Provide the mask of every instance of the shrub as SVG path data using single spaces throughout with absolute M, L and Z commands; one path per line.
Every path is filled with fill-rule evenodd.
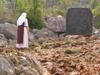
M 64 44 L 64 45 L 72 43 L 70 41 L 66 41 Z
M 57 61 L 58 63 L 63 62 L 63 61 L 64 60 L 60 59 Z
M 44 49 L 50 49 L 48 45 L 42 45 L 41 48 Z
M 93 24 L 95 28 L 100 29 L 100 11 L 96 13 L 95 14 L 94 19 L 93 17 L 94 23 Z
M 73 50 L 67 49 L 66 48 L 65 53 L 70 54 L 75 54 L 76 52 L 76 50 Z

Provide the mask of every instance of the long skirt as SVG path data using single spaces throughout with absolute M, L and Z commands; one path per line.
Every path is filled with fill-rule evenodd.
M 24 27 L 23 39 L 23 43 L 17 43 L 16 46 L 18 48 L 28 48 L 28 35 L 26 27 Z

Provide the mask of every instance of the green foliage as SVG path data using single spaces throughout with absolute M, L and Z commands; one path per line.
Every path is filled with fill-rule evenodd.
M 64 9 L 65 13 L 66 13 L 69 6 L 69 4 L 73 3 L 69 0 L 59 0 L 61 10 L 62 9 Z
M 65 10 L 61 10 L 57 7 L 59 6 L 53 6 L 53 8 L 51 9 L 45 9 L 44 7 L 44 15 L 49 16 L 47 15 L 52 15 L 59 16 L 57 15 L 65 16 L 67 14 L 63 11 Z
M 95 24 L 94 22 L 94 27 L 98 29 L 100 29 L 100 22 L 96 22 Z
M 45 29 L 46 25 L 45 27 L 45 22 L 43 21 L 44 17 L 42 16 L 43 14 L 42 15 L 43 10 L 41 8 L 38 8 L 34 9 L 30 9 L 29 13 L 28 11 L 28 17 L 27 15 L 29 23 L 29 27 L 32 29 L 42 29 L 44 27 Z
M 90 9 L 94 9 L 98 6 L 100 5 L 100 0 L 91 0 L 88 6 Z
M 58 63 L 63 62 L 63 61 L 64 60 L 60 59 L 57 61 Z
M 90 59 L 94 58 L 92 57 L 94 56 L 90 56 Z
M 43 41 L 38 42 L 41 44 L 43 44 Z
M 72 44 L 77 45 L 82 45 L 83 43 L 84 42 L 77 41 Z
M 96 7 L 96 8 L 92 10 L 93 14 L 94 14 L 100 11 L 100 6 Z
M 78 58 L 75 60 L 80 61 L 80 59 Z
M 42 16 L 43 14 L 43 7 L 45 3 L 45 0 L 22 0 L 24 1 L 20 0 L 17 0 L 16 4 L 15 2 L 15 9 L 16 13 L 20 13 L 20 14 L 24 12 L 28 13 L 27 14 L 28 22 L 29 22 L 29 26 L 32 30 L 33 28 L 36 29 L 34 28 L 40 29 L 44 27 L 45 27 L 45 22 L 43 21 L 44 17 Z
M 94 21 L 93 25 L 94 25 L 95 28 L 100 29 L 100 11 L 96 13 L 93 14 L 95 14 L 93 19 Z
M 33 43 L 31 43 L 28 49 L 29 50 L 31 51 L 32 50 L 36 47 L 38 47 Z
M 94 15 L 93 19 L 94 23 L 93 21 L 93 26 L 98 29 L 100 28 L 100 0 L 91 0 L 90 5 L 89 3 L 89 8 L 93 10 L 92 11 Z
M 64 44 L 64 45 L 72 43 L 70 41 L 66 41 Z
M 4 19 L 5 18 L 4 14 L 5 15 L 6 12 L 7 14 L 7 1 L 5 0 L 1 0 L 0 3 L 0 19 Z
M 60 47 L 60 43 L 55 43 L 54 45 L 53 43 L 53 48 Z
M 15 11 L 21 13 L 26 12 L 27 13 L 32 6 L 30 3 L 32 2 L 29 0 L 17 0 L 15 4 Z
M 42 45 L 41 48 L 44 49 L 50 49 L 48 45 Z
M 64 53 L 70 54 L 74 54 L 78 51 L 74 50 L 66 49 Z

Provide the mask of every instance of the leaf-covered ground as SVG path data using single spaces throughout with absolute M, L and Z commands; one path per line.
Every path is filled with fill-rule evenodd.
M 65 41 L 53 41 L 50 43 L 51 42 L 46 43 L 38 42 L 40 43 L 36 42 L 38 43 L 35 42 L 30 44 L 30 46 L 28 50 L 21 50 L 30 55 L 33 57 L 34 57 L 40 62 L 41 66 L 45 67 L 51 75 L 99 75 L 100 73 L 100 38 L 90 37 L 80 37 L 72 38 L 72 37 L 70 38 Z
M 52 75 L 92 75 L 90 74 L 95 75 L 99 75 L 100 73 L 100 42 L 99 38 L 97 39 L 96 39 L 92 37 L 88 38 L 90 37 L 78 37 L 80 38 L 75 38 L 69 39 L 66 41 L 55 41 L 51 43 L 47 43 L 39 44 L 30 52 L 31 55 L 35 55 L 35 56 L 38 60 L 39 62 L 40 60 L 41 65 L 47 69 L 51 74 Z

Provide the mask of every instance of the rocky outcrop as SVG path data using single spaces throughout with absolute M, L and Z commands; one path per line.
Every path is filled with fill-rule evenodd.
M 30 42 L 35 41 L 36 41 L 35 33 L 34 35 L 31 31 L 29 34 L 29 41 L 32 41 Z
M 0 34 L 2 34 L 8 39 L 16 40 L 17 38 L 17 27 L 15 25 L 7 23 L 3 23 L 5 24 L 0 24 Z
M 44 68 L 40 66 L 40 65 L 35 58 L 30 58 L 32 57 L 28 56 L 25 54 L 21 52 L 16 53 L 14 54 L 13 52 L 13 56 L 8 56 L 7 58 L 4 54 L 3 57 L 1 54 L 0 59 L 0 75 L 50 75 Z
M 15 75 L 15 71 L 13 63 L 12 64 L 11 60 L 8 59 L 8 58 L 4 56 L 0 56 L 0 75 Z
M 7 44 L 7 40 L 3 34 L 0 34 L 0 46 L 3 44 Z
M 60 33 L 65 32 L 66 32 L 66 23 L 65 18 L 61 16 L 56 16 L 58 17 L 50 17 L 47 21 L 46 27 L 54 32 Z

